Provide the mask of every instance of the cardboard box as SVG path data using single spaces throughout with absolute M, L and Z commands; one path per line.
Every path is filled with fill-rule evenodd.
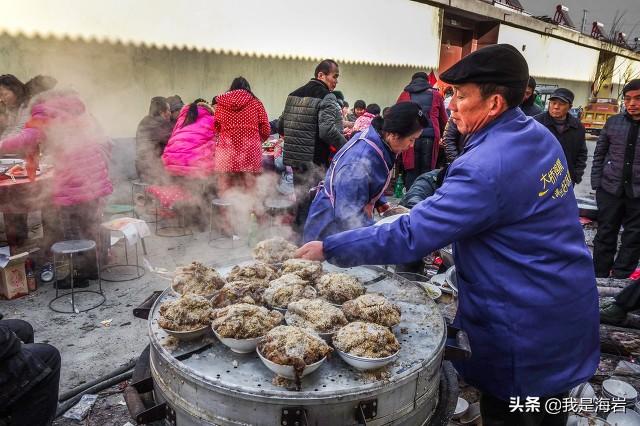
M 25 268 L 25 262 L 28 256 L 28 252 L 26 252 L 9 257 L 8 262 L 4 267 L 0 267 L 0 298 L 8 299 L 12 299 L 26 295 L 29 293 L 27 284 Z

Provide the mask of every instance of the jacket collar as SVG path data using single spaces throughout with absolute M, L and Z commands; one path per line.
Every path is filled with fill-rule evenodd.
M 626 110 L 624 113 L 624 117 L 632 123 L 640 123 L 640 120 L 634 120 L 631 116 Z
M 550 115 L 548 111 L 545 111 L 542 115 L 540 122 L 546 127 L 556 124 L 554 120 Z M 578 128 L 578 120 L 574 116 L 567 112 L 567 117 L 566 122 L 567 126 L 573 128 Z
M 472 147 L 482 142 L 484 136 L 495 127 L 515 119 L 526 119 L 526 117 L 520 108 L 516 108 L 509 109 L 487 125 L 478 131 L 474 133 L 467 135 L 467 141 L 465 145 L 464 151 L 466 151 Z
M 322 85 L 328 90 L 329 90 L 329 87 L 322 81 L 316 78 L 313 78 L 309 81 L 312 82 L 318 83 Z
M 377 132 L 373 126 L 369 126 L 360 136 L 362 139 L 366 138 L 377 145 L 384 153 L 387 164 L 392 167 L 395 162 L 397 156 L 383 140 L 381 135 Z

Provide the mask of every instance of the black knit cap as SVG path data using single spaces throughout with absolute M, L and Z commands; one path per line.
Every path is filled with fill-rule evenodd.
M 529 80 L 529 72 L 527 62 L 521 53 L 514 46 L 507 44 L 496 44 L 475 51 L 462 59 L 440 75 L 440 80 L 450 84 L 477 83 L 491 83 L 508 87 L 525 88 Z
M 382 126 L 382 130 L 387 132 L 400 134 L 401 135 L 407 135 L 414 132 L 418 129 L 428 127 L 429 123 L 427 118 L 418 104 L 413 102 L 401 102 L 392 106 L 391 106 L 384 116 L 384 122 Z
M 625 96 L 628 91 L 636 90 L 640 90 L 640 79 L 634 79 L 630 81 L 623 87 L 623 96 L 624 94 Z

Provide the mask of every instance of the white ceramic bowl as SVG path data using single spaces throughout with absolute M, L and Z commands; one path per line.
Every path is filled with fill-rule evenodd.
M 585 382 L 573 388 L 569 393 L 569 397 L 578 399 L 583 398 L 592 398 L 590 399 L 596 398 L 596 393 L 592 386 L 587 382 Z
M 293 366 L 287 365 L 283 365 L 277 364 L 269 360 L 263 356 L 260 352 L 259 348 L 256 348 L 256 351 L 265 366 L 274 373 L 284 377 L 291 380 L 295 380 L 295 371 Z M 318 369 L 326 360 L 326 356 L 319 361 L 306 366 L 303 370 L 301 377 L 303 377 L 312 373 Z
M 640 414 L 636 413 L 637 412 L 628 409 L 625 413 L 620 412 L 610 413 L 606 419 L 609 424 L 613 426 L 640 426 Z
M 469 407 L 469 403 L 463 398 L 459 397 L 453 414 L 452 417 L 454 419 L 458 419 L 465 414 Z
M 614 379 L 606 379 L 602 384 L 602 389 L 604 394 L 608 396 L 617 398 L 621 398 L 625 399 L 629 403 L 634 404 L 638 398 L 638 394 L 636 390 L 629 384 L 623 381 Z
M 242 339 L 228 338 L 223 337 L 213 329 L 214 334 L 221 342 L 235 353 L 244 354 L 252 352 L 255 350 L 259 341 L 262 337 Z
M 191 341 L 196 340 L 206 335 L 209 328 L 209 326 L 205 326 L 196 330 L 188 331 L 175 331 L 167 329 L 161 327 L 165 332 L 172 336 L 173 336 L 182 341 Z
M 340 356 L 346 363 L 359 370 L 363 371 L 381 368 L 389 364 L 394 361 L 398 356 L 400 351 L 399 350 L 394 354 L 390 356 L 382 358 L 371 358 L 356 356 L 342 351 L 336 348 L 336 350 Z

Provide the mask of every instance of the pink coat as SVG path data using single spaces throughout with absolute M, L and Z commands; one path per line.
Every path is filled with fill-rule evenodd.
M 214 156 L 215 152 L 214 129 L 215 121 L 210 111 L 202 106 L 198 106 L 198 116 L 195 122 L 182 128 L 190 105 L 185 105 L 181 111 L 175 126 L 162 155 L 162 159 L 166 170 L 173 176 L 183 176 L 193 178 L 204 178 L 213 174 L 215 166 Z
M 31 110 L 31 117 L 21 132 L 0 142 L 0 151 L 11 152 L 21 151 L 26 152 L 34 152 L 40 147 L 53 164 L 52 194 L 53 204 L 60 206 L 70 206 L 94 200 L 112 194 L 113 188 L 109 175 L 108 166 L 110 151 L 110 142 L 102 132 L 98 124 L 86 110 L 84 103 L 72 92 L 46 92 L 35 100 Z
M 375 117 L 375 115 L 368 112 L 366 112 L 357 118 L 352 129 L 351 135 L 355 134 L 354 133 L 362 131 L 369 127 L 370 127 L 372 121 Z

